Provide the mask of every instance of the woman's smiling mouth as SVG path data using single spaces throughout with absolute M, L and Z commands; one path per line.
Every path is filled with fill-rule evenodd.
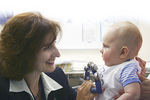
M 54 63 L 54 61 L 48 61 L 45 63 L 53 65 Z

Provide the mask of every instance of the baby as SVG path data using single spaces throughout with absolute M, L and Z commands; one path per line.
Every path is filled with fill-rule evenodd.
M 102 54 L 102 56 L 106 66 L 102 68 L 104 69 L 100 72 L 102 75 L 102 80 L 104 83 L 103 87 L 105 88 L 105 91 L 100 95 L 95 98 L 95 100 L 113 100 L 114 96 L 117 95 L 119 90 L 124 89 L 124 94 L 120 96 L 117 100 L 139 100 L 140 96 L 140 81 L 138 77 L 137 72 L 140 73 L 141 70 L 138 61 L 137 62 L 135 58 L 137 56 L 138 52 L 141 47 L 142 43 L 142 38 L 141 34 L 139 30 L 133 23 L 127 21 L 125 22 L 121 22 L 114 24 L 108 28 L 103 38 L 103 46 L 101 50 L 100 51 Z

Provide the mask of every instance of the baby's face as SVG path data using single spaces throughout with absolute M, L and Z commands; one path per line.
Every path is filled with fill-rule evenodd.
M 100 51 L 102 54 L 103 59 L 105 63 L 105 65 L 110 66 L 112 66 L 118 64 L 120 61 L 120 48 L 121 50 L 119 39 L 117 39 L 118 35 L 113 32 L 117 32 L 115 30 L 110 28 L 106 33 L 103 38 L 103 46 L 101 50 Z

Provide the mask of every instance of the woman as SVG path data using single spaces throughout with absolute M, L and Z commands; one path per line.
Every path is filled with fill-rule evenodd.
M 55 45 L 56 40 L 59 32 L 61 32 L 61 28 L 60 28 L 59 24 L 51 20 L 44 18 L 40 13 L 32 12 L 25 13 L 19 14 L 11 18 L 5 25 L 1 32 L 0 43 L 0 96 L 1 100 L 91 100 L 96 95 L 90 93 L 90 89 L 93 85 L 91 81 L 85 81 L 82 85 L 78 90 L 78 94 L 70 87 L 63 71 L 59 68 L 55 68 L 54 63 L 56 58 L 61 56 L 59 52 Z M 75 98 L 77 94 L 77 99 Z

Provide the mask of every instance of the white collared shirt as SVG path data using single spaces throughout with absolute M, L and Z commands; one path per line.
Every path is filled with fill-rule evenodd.
M 62 86 L 54 80 L 48 76 L 44 73 L 42 73 L 41 76 L 44 88 L 46 99 L 47 100 L 48 98 L 48 94 L 52 91 L 54 91 L 62 88 Z M 30 94 L 31 98 L 31 100 L 34 100 L 34 98 L 31 92 L 24 79 L 20 80 L 22 81 L 10 80 L 10 85 L 9 92 L 20 92 L 24 91 Z

